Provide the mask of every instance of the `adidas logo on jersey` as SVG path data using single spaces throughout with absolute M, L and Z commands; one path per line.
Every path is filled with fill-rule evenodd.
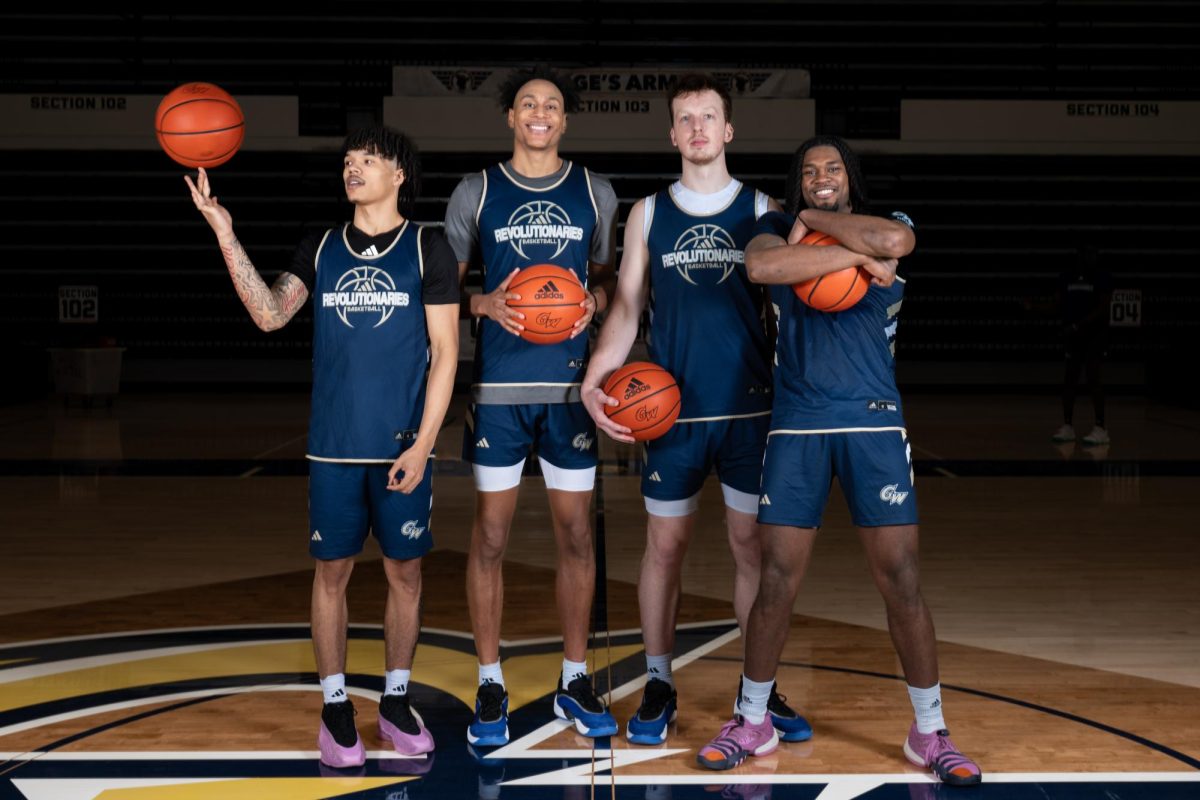
M 759 504 L 761 506 L 770 506 L 771 502 L 768 495 L 765 494 L 760 497 Z
M 379 254 L 374 244 L 365 249 L 360 255 L 370 257 L 378 256 Z
M 322 542 L 323 540 L 318 530 L 314 530 L 310 538 L 311 541 Z
M 628 400 L 640 393 L 649 390 L 650 386 L 633 376 L 627 385 L 624 395 L 624 399 Z
M 487 437 L 481 437 L 476 443 L 475 447 L 482 449 L 489 449 L 490 447 L 486 438 Z
M 559 300 L 565 300 L 565 295 L 558 288 L 552 280 L 548 280 L 534 295 L 534 300 L 546 300 L 550 299 Z
M 657 470 L 648 475 L 648 480 L 654 482 L 661 482 L 661 478 Z

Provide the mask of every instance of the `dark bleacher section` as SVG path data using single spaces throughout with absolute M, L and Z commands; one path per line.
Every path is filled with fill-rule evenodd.
M 587 66 L 653 64 L 802 67 L 810 70 L 820 130 L 862 140 L 896 138 L 902 98 L 1093 98 L 1200 99 L 1200 45 L 1187 3 L 1029 0 L 797 3 L 348 3 L 308 16 L 243 6 L 241 13 L 2 13 L 0 39 L 5 55 L 0 92 L 161 93 L 187 80 L 212 80 L 235 93 L 299 95 L 302 135 L 341 136 L 349 123 L 378 115 L 395 63 L 497 64 L 539 61 Z M 948 365 L 958 365 L 1048 364 L 1059 358 L 1054 277 L 1083 238 L 1097 244 L 1119 287 L 1143 290 L 1143 327 L 1113 332 L 1112 357 L 1119 363 L 1144 365 L 1150 377 L 1176 371 L 1196 326 L 1200 158 L 899 155 L 866 153 L 865 165 L 879 209 L 904 209 L 918 222 L 919 251 L 905 263 L 911 278 L 897 347 L 902 364 Z M 132 362 L 249 364 L 307 360 L 311 320 L 306 310 L 284 331 L 264 335 L 251 324 L 232 290 L 211 234 L 189 201 L 179 169 L 158 152 L 0 151 L 0 295 L 5 311 L 0 328 L 10 347 L 9 373 L 43 389 L 47 347 L 116 339 Z M 233 211 L 239 234 L 259 268 L 272 279 L 304 233 L 348 217 L 338 178 L 339 153 L 242 153 L 213 175 L 217 192 Z M 573 154 L 598 171 L 612 174 L 625 216 L 633 200 L 656 189 L 678 168 L 675 157 Z M 441 220 L 445 200 L 460 176 L 500 156 L 425 154 L 426 183 L 418 220 Z M 102 323 L 97 327 L 59 325 L 55 316 L 58 285 L 98 285 Z M 729 163 L 736 175 L 782 197 L 786 157 L 738 155 L 735 144 Z

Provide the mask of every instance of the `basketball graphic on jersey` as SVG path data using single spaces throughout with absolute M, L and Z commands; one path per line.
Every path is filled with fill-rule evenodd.
M 717 225 L 706 223 L 691 226 L 681 234 L 675 243 L 673 251 L 662 255 L 662 266 L 666 268 L 674 267 L 687 282 L 693 285 L 717 285 L 725 281 L 738 265 L 744 263 L 744 251 L 738 248 L 729 232 Z
M 506 225 L 495 230 L 496 243 L 507 241 L 522 259 L 552 262 L 561 254 L 572 241 L 582 241 L 584 232 L 582 228 L 573 224 L 568 214 L 562 207 L 551 201 L 539 200 L 525 203 L 513 212 Z
M 390 274 L 379 268 L 367 265 L 360 265 L 347 270 L 338 280 L 334 291 L 323 293 L 321 303 L 323 308 L 334 308 L 338 316 L 345 325 L 352 328 L 357 327 L 352 320 L 362 314 L 370 315 L 363 319 L 374 321 L 373 328 L 378 328 L 390 318 L 397 307 L 409 306 L 409 293 L 397 291 L 395 282 Z

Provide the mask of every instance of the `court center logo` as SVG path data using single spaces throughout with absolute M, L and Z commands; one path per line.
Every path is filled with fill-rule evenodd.
M 409 293 L 397 291 L 393 277 L 382 269 L 367 264 L 348 269 L 338 280 L 334 291 L 322 293 L 322 307 L 335 309 L 338 316 L 345 325 L 351 328 L 357 327 L 351 319 L 366 314 L 365 321 L 374 320 L 373 328 L 378 328 L 390 318 L 397 307 L 408 307 L 410 300 Z
M 506 226 L 495 229 L 494 234 L 496 243 L 508 242 L 522 259 L 552 262 L 565 250 L 569 243 L 583 241 L 584 229 L 573 224 L 565 210 L 551 201 L 539 200 L 525 203 L 513 212 Z
M 720 226 L 708 223 L 695 225 L 687 229 L 676 241 L 673 252 L 665 253 L 661 256 L 663 268 L 675 268 L 684 279 L 694 285 L 717 285 L 725 281 L 737 266 L 744 263 L 744 251 L 738 248 L 731 235 Z

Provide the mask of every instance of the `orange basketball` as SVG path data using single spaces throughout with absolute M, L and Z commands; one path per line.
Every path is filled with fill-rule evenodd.
M 524 268 L 515 276 L 509 285 L 508 292 L 520 295 L 520 299 L 507 301 L 508 306 L 523 313 L 526 318 L 520 322 L 525 327 L 520 336 L 528 341 L 539 344 L 551 344 L 561 342 L 568 338 L 575 324 L 586 312 L 580 304 L 588 293 L 573 271 L 550 264 L 541 264 Z
M 631 429 L 631 435 L 635 440 L 644 441 L 656 439 L 664 435 L 680 415 L 680 392 L 673 377 L 664 369 L 650 362 L 635 362 L 626 365 L 613 373 L 604 386 L 604 393 L 619 400 L 618 406 L 605 406 L 606 414 L 615 422 Z
M 244 117 L 241 108 L 232 96 L 213 84 L 198 82 L 181 85 L 165 96 L 158 106 L 155 121 L 157 139 L 164 151 L 176 162 L 189 167 L 216 167 L 226 162 L 237 152 L 244 139 Z
M 833 272 L 793 285 L 794 292 L 801 301 L 814 309 L 826 312 L 835 312 L 847 309 L 854 305 L 865 295 L 870 284 L 870 275 L 860 267 L 854 266 Z M 801 240 L 800 244 L 823 246 L 840 244 L 837 240 L 827 234 L 817 231 L 812 231 Z

